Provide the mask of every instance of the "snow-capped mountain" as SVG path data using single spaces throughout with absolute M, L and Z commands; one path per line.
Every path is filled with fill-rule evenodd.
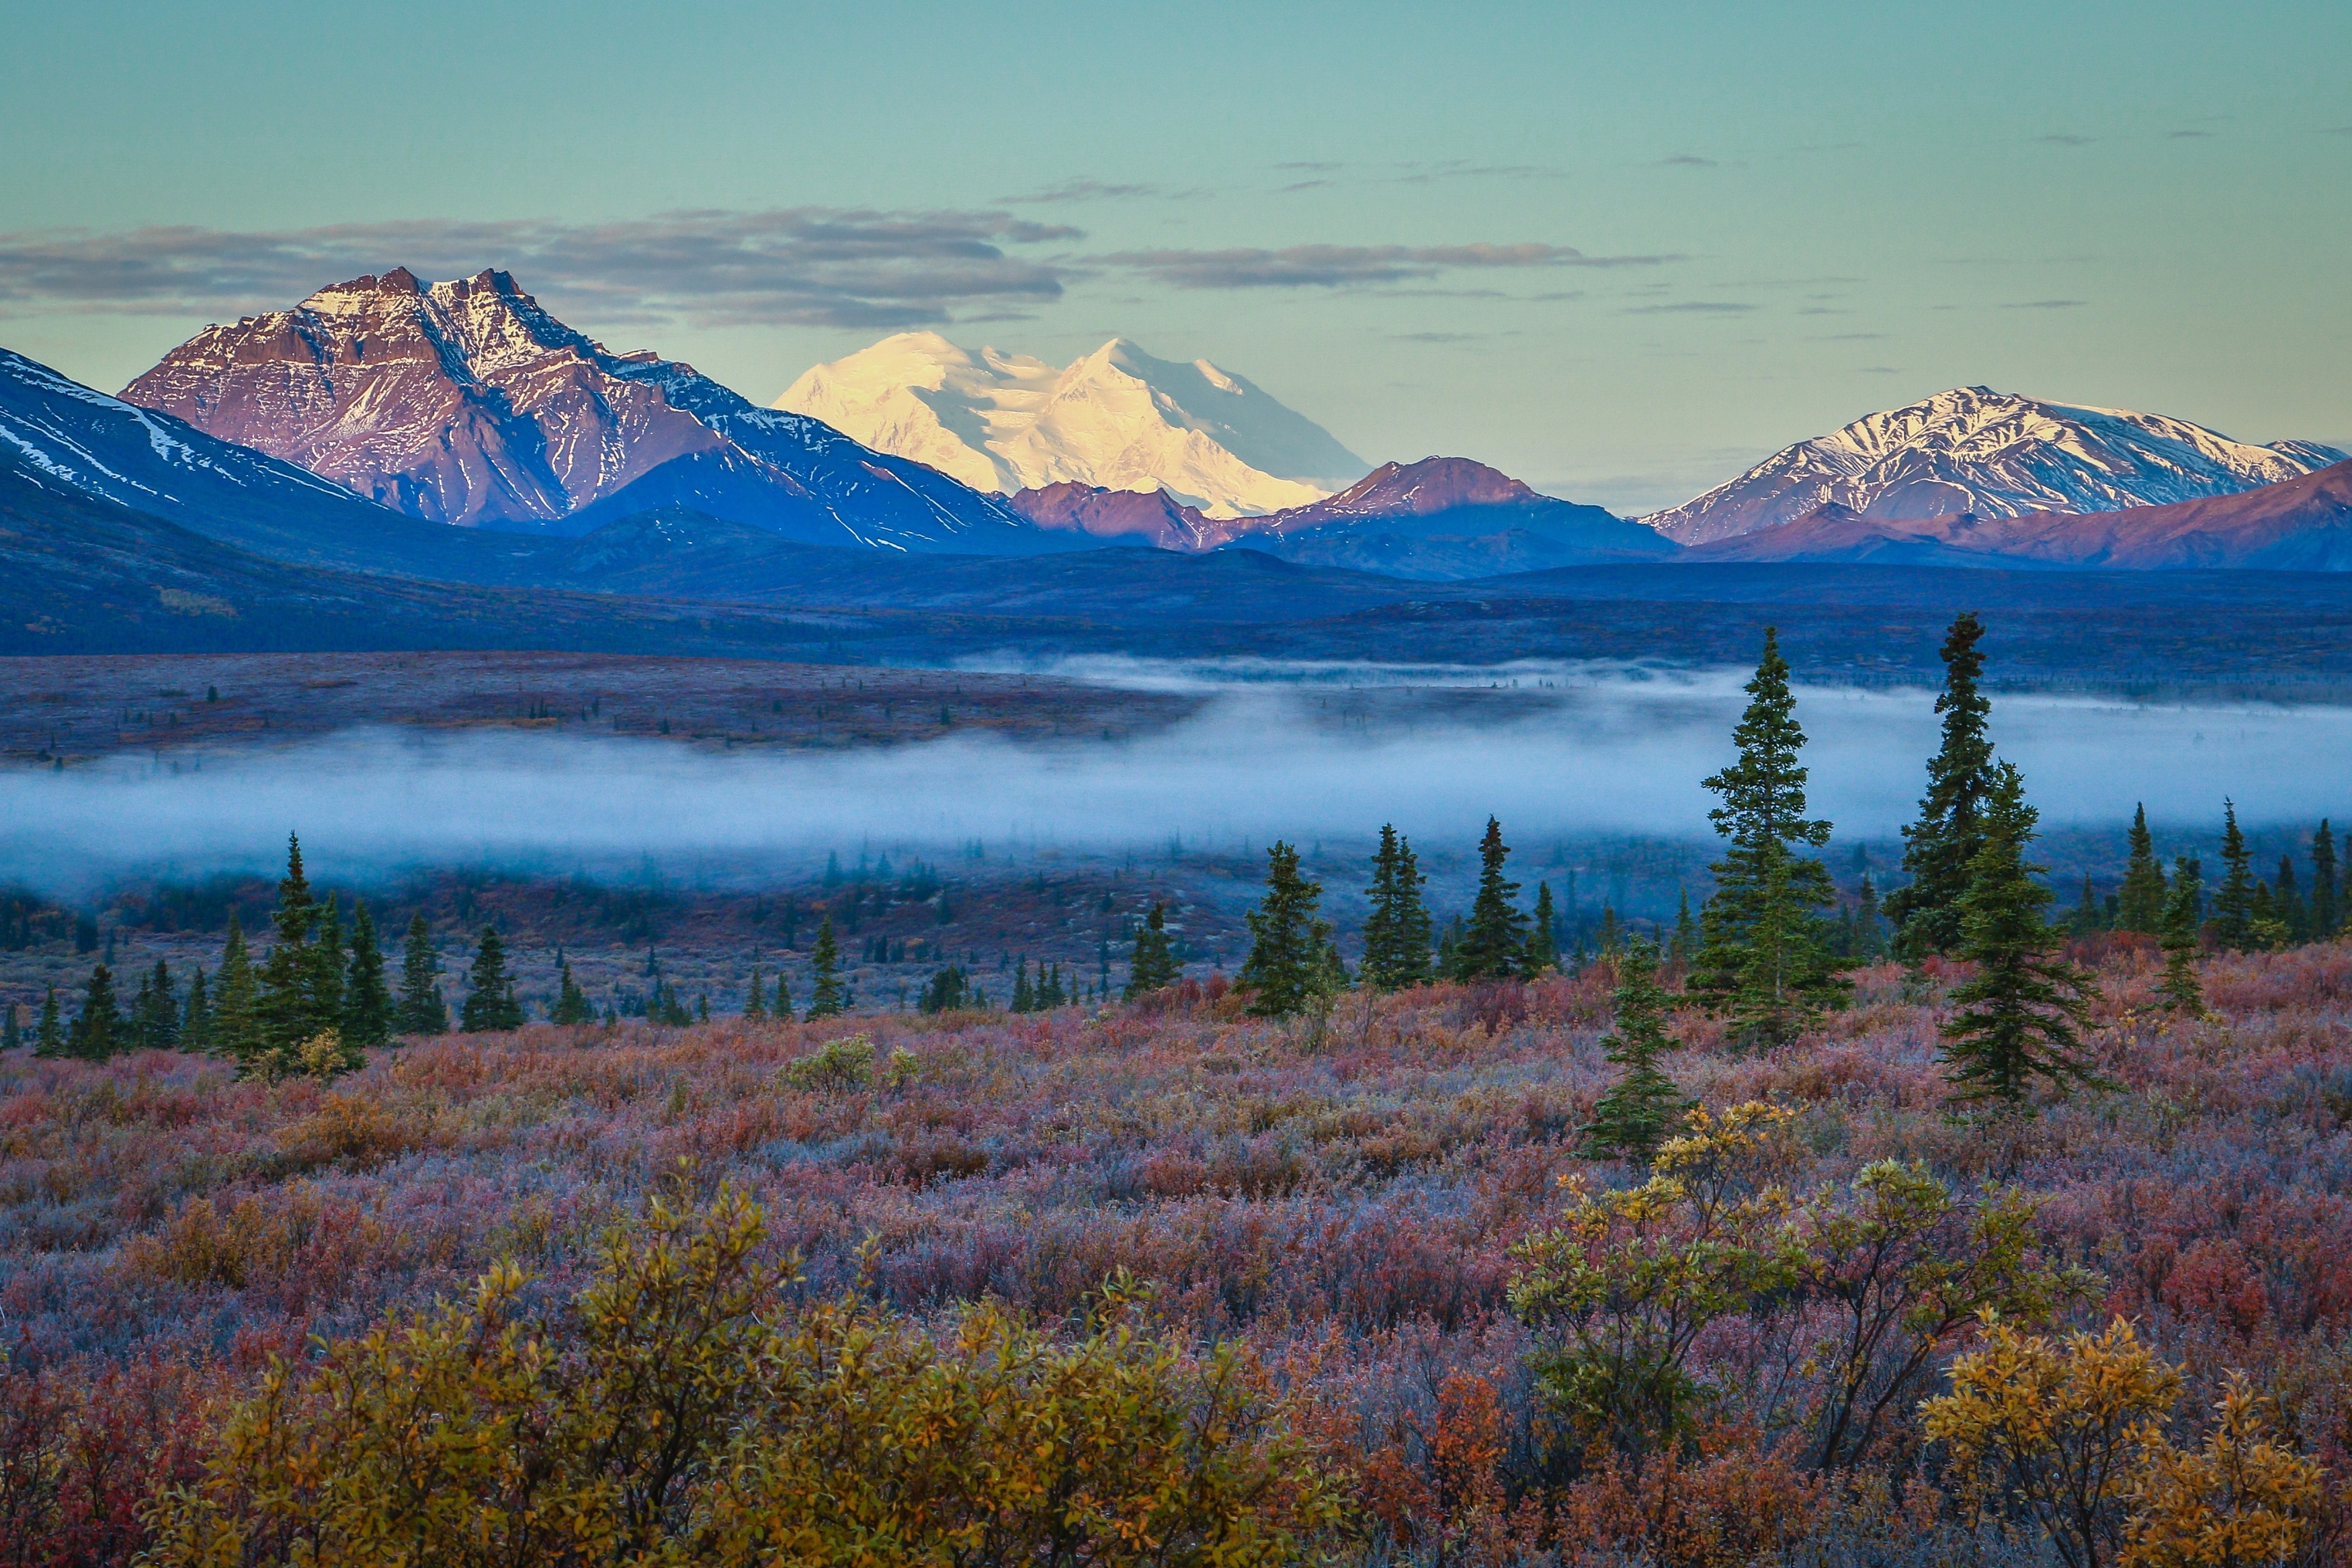
M 1835 433 L 1788 447 L 1738 477 L 1684 505 L 1639 519 L 1685 545 L 1731 538 L 1794 520 L 1833 504 L 1867 517 L 1920 518 L 1968 513 L 1983 517 L 2011 517 L 2031 513 L 2096 513 L 2230 494 L 2294 477 L 2344 460 L 2346 455 L 2305 442 L 2252 446 L 2184 421 L 2154 414 L 2055 403 L 1977 387 L 1952 390 L 1900 409 L 1869 415 Z
M 759 408 L 686 365 L 647 353 L 617 354 L 558 321 L 502 271 L 428 285 L 399 268 L 320 290 L 296 307 L 205 329 L 126 388 L 124 398 L 281 458 L 413 516 L 443 522 L 573 533 L 629 512 L 680 504 L 814 542 L 1009 553 L 1062 547 L 1003 505 L 922 465 L 875 452 L 814 420 Z
M 1064 368 L 989 348 L 969 351 L 933 333 L 907 333 L 803 373 L 773 406 L 822 420 L 873 447 L 925 463 L 977 488 L 1009 493 L 1067 483 L 1116 491 L 1163 491 L 1210 517 L 1252 517 L 1308 504 L 1360 477 L 1369 467 L 1318 425 L 1278 402 L 1253 383 L 1202 359 L 1183 364 L 1159 360 L 1118 338 Z
M 205 434 L 175 418 L 99 392 L 22 355 L 0 349 L 0 474 L 13 475 L 37 490 L 109 502 L 279 559 L 473 580 L 501 580 L 504 567 L 488 540 L 425 523 L 381 507 L 290 464 Z

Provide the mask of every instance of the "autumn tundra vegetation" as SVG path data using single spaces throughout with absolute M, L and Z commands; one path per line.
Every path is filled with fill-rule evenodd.
M 1139 930 L 1123 998 L 977 1008 L 948 969 L 920 1011 L 849 1016 L 837 988 L 710 1019 L 521 1018 L 493 930 L 483 935 L 456 1023 L 423 944 L 388 964 L 365 914 L 313 899 L 296 849 L 273 928 L 173 1007 L 180 1050 L 152 1050 L 102 971 L 0 1066 L 0 1563 L 190 1564 L 977 1564 L 2138 1565 L 2317 1564 L 2346 1561 L 2352 1429 L 2352 966 L 2325 827 L 2301 883 L 2254 877 L 2231 813 L 2213 888 L 2194 862 L 2158 864 L 2143 821 L 2111 907 L 2090 893 L 2063 919 L 2035 861 L 2031 782 L 1997 755 L 1972 616 L 1944 644 L 1943 733 L 1896 886 L 1879 908 L 1832 910 L 1788 666 L 1769 637 L 1717 796 L 1712 893 L 1675 925 L 1563 957 L 1544 897 L 1524 909 L 1500 822 L 1487 822 L 1477 894 L 1459 922 L 1433 919 L 1409 841 L 1382 831 L 1360 953 L 1343 954 L 1292 845 L 1276 843 L 1237 978 L 1183 974 L 1159 910 Z

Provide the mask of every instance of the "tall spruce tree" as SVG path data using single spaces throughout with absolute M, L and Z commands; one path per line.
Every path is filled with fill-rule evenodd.
M 1510 977 L 1526 972 L 1526 946 L 1530 919 L 1513 901 L 1520 884 L 1507 880 L 1505 872 L 1509 848 L 1504 843 L 1498 820 L 1490 816 L 1480 848 L 1481 869 L 1477 891 L 1455 955 L 1451 978 L 1465 982 Z
M 1172 944 L 1166 928 L 1166 905 L 1156 901 L 1142 925 L 1135 934 L 1129 977 L 1123 995 L 1129 1001 L 1147 993 L 1175 984 L 1181 977 L 1181 967 L 1173 955 Z
M 1303 1011 L 1331 989 L 1331 925 L 1317 915 L 1322 886 L 1302 875 L 1297 852 L 1286 841 L 1277 841 L 1268 851 L 1268 870 L 1263 897 L 1245 916 L 1254 942 L 1237 977 L 1241 986 L 1251 991 L 1248 1011 L 1260 1017 L 1286 1017 Z
M 37 1057 L 58 1057 L 65 1054 L 68 1043 L 66 1031 L 61 1023 L 60 1009 L 56 987 L 51 986 L 47 988 L 44 1003 L 36 1030 L 35 1053 Z
M 1717 885 L 1700 915 L 1700 945 L 1686 988 L 1734 1020 L 1736 1037 L 1747 1046 L 1772 1046 L 1792 1040 L 1819 1010 L 1841 998 L 1846 985 L 1833 972 L 1815 913 L 1835 897 L 1830 873 L 1819 860 L 1792 854 L 1792 846 L 1819 847 L 1829 841 L 1831 823 L 1805 817 L 1807 769 L 1797 761 L 1805 741 L 1774 629 L 1768 629 L 1757 674 L 1745 688 L 1751 699 L 1733 736 L 1739 754 L 1734 763 L 1703 782 L 1724 800 L 1709 819 L 1728 847 L 1711 869 Z
M 1390 824 L 1383 824 L 1374 862 L 1372 884 L 1367 891 L 1370 906 L 1364 925 L 1364 954 L 1360 970 L 1366 982 L 1381 990 L 1398 990 L 1428 983 L 1433 977 L 1432 920 L 1422 890 L 1426 879 L 1419 871 L 1408 841 Z
M 1700 946 L 1699 926 L 1691 911 L 1686 889 L 1678 889 L 1678 907 L 1675 929 L 1667 952 L 1668 961 L 1687 965 L 1695 959 Z
M 2167 899 L 2166 882 L 2161 863 L 2155 852 L 2143 803 L 2137 806 L 2129 835 L 2127 861 L 2118 894 L 2118 929 L 2157 936 L 2163 929 Z
M 1985 659 L 1978 646 L 1985 630 L 1973 612 L 1964 612 L 1952 622 L 1939 653 L 1947 671 L 1946 687 L 1936 699 L 1935 711 L 1942 716 L 1940 746 L 1927 766 L 1927 783 L 1916 821 L 1903 830 L 1907 843 L 1902 863 L 1912 881 L 1885 898 L 1885 913 L 1895 925 L 1895 950 L 1906 960 L 1956 951 L 1962 940 L 1958 904 L 1969 884 L 1973 858 L 1982 843 L 1981 813 L 1992 778 L 1993 748 L 1987 731 L 1990 704 L 1979 686 Z
M 493 925 L 483 926 L 476 956 L 468 973 L 469 990 L 460 1011 L 460 1030 L 467 1033 L 500 1031 L 520 1028 L 524 1021 L 522 1007 L 515 993 L 515 984 L 507 968 L 503 940 Z
M 82 1009 L 72 1026 L 67 1040 L 67 1054 L 82 1060 L 103 1061 L 131 1044 L 113 988 L 111 973 L 107 964 L 95 965 L 87 984 Z
M 2323 941 L 2334 937 L 2342 924 L 2342 905 L 2336 844 L 2329 821 L 2323 818 L 2315 835 L 2312 847 L 2313 885 L 2309 906 L 2313 938 Z
M 375 925 L 366 904 L 362 900 L 355 905 L 348 964 L 343 979 L 341 1036 L 348 1048 L 363 1051 L 390 1044 L 394 1022 L 394 1004 L 386 985 L 385 969 Z
M 239 1061 L 272 1075 L 293 1071 L 303 1044 L 341 1026 L 339 932 L 332 955 L 320 938 L 330 912 L 313 897 L 305 872 L 299 838 L 289 834 L 287 873 L 278 884 L 278 903 L 272 917 L 278 941 L 256 968 L 255 1044 Z M 324 972 L 331 963 L 335 972 L 331 988 Z
M 2194 964 L 2199 949 L 2199 919 L 2201 877 L 2199 863 L 2184 856 L 2177 858 L 2174 880 L 2161 935 L 2166 967 L 2157 988 L 2168 1009 L 2197 1019 L 2206 1016 L 2201 987 Z
M 2079 1030 L 2096 991 L 2090 974 L 2053 956 L 2061 936 L 2042 918 L 2054 895 L 2036 878 L 2047 870 L 2025 859 L 2039 815 L 2024 798 L 2021 777 L 2012 764 L 1999 764 L 1979 819 L 1984 839 L 1971 865 L 1970 883 L 1958 904 L 1962 924 L 1959 953 L 1975 966 L 1975 975 L 1952 993 L 1956 1012 L 1942 1027 L 1942 1060 L 1956 1101 L 2020 1106 L 2035 1078 L 2059 1088 L 2100 1082 L 2082 1047 Z
M 179 1050 L 192 1054 L 209 1054 L 214 1049 L 213 1011 L 207 977 L 200 965 L 194 969 L 185 999 L 179 1037 Z
M 12 1051 L 20 1048 L 24 1040 L 20 1020 L 19 1006 L 12 1000 L 5 1005 L 5 1023 L 0 1023 L 0 1050 Z
M 2240 951 L 2252 945 L 2254 913 L 2254 881 L 2251 870 L 2251 855 L 2235 816 L 2233 800 L 2225 799 L 2225 823 L 2221 847 L 2224 873 L 2215 894 L 2212 925 L 2216 945 L 2224 950 Z
M 1865 870 L 1860 880 L 1854 914 L 1854 936 L 1853 956 L 1860 964 L 1874 964 L 1885 956 L 1886 945 L 1880 895 L 1870 874 Z
M 258 986 L 238 915 L 232 908 L 214 1004 L 211 1054 L 243 1062 L 256 1058 L 262 1049 L 258 1011 Z
M 765 990 L 764 976 L 761 970 L 755 967 L 751 975 L 742 1017 L 749 1021 L 764 1021 L 769 1016 Z
M 1555 936 L 1557 914 L 1548 882 L 1539 882 L 1525 949 L 1524 970 L 1530 977 L 1558 968 L 1559 963 Z
M 848 1004 L 847 992 L 840 977 L 840 954 L 830 912 L 822 918 L 812 952 L 813 970 L 812 997 L 806 1018 L 812 1020 L 843 1015 Z
M 394 1025 L 400 1035 L 438 1036 L 448 1031 L 448 1012 L 437 977 L 442 968 L 426 918 L 421 911 L 413 915 L 406 932 L 400 993 Z
M 152 971 L 143 972 L 129 1023 L 131 1040 L 142 1050 L 175 1051 L 179 1046 L 180 1019 L 176 988 L 165 960 L 159 959 Z
M 1648 1161 L 1695 1104 L 1658 1065 L 1658 1060 L 1675 1044 L 1664 1030 L 1670 997 L 1657 982 L 1658 951 L 1653 943 L 1635 937 L 1617 960 L 1618 980 L 1614 995 L 1615 1017 L 1612 1033 L 1601 1040 L 1607 1060 L 1623 1069 L 1618 1079 L 1596 1103 L 1591 1122 L 1581 1130 L 1579 1152 L 1585 1158 Z

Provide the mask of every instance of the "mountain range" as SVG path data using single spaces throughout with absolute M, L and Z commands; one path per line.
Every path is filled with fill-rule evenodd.
M 2034 512 L 2013 517 L 1985 517 L 1971 512 L 1921 518 L 1873 517 L 1832 501 L 1793 521 L 1696 546 L 1686 553 L 1689 559 L 1719 562 L 1871 562 L 1910 565 L 2165 570 L 2206 568 L 2315 572 L 2352 572 L 2352 461 L 2230 495 L 2095 513 Z
M 426 286 L 404 267 L 321 289 L 293 308 L 206 329 L 132 382 L 123 398 L 320 475 L 393 509 L 436 522 L 571 534 L 660 506 L 686 505 L 803 540 L 912 550 L 1014 554 L 1062 547 L 1003 505 L 921 464 L 873 451 L 814 419 L 758 407 L 685 364 L 646 353 L 617 354 L 556 320 L 503 271 Z
M 206 329 L 112 399 L 18 356 L 0 352 L 0 466 L 35 489 L 99 497 L 279 561 L 453 582 L 776 602 L 824 576 L 783 544 L 877 553 L 1025 558 L 1128 543 L 1185 555 L 1251 550 L 1300 566 L 1425 582 L 1646 560 L 2343 570 L 2347 479 L 2330 449 L 2295 442 L 2256 447 L 2178 420 L 1960 388 L 1793 446 L 1688 505 L 1637 521 L 1540 494 L 1490 467 L 1454 456 L 1382 465 L 1333 493 L 1261 512 L 1200 505 L 1139 475 L 1129 488 L 1071 477 L 1016 489 L 982 489 L 910 457 L 879 451 L 806 413 L 760 408 L 677 361 L 614 352 L 555 319 L 503 272 L 430 285 L 399 268 L 319 291 L 297 307 Z M 953 461 L 986 461 L 990 484 L 1009 487 L 1032 458 L 1099 472 L 1133 416 L 1197 457 L 1196 437 L 1238 465 L 1243 453 L 1296 472 L 1357 462 L 1326 433 L 1213 364 L 1169 365 L 1118 339 L 1064 371 L 913 333 L 802 378 L 801 387 L 864 385 L 984 438 Z
M 1202 359 L 1179 363 L 1158 360 L 1125 339 L 1114 339 L 1064 368 L 990 348 L 968 350 L 934 333 L 903 333 L 802 373 L 773 406 L 819 419 L 874 448 L 929 465 L 977 489 L 1004 493 L 1072 484 L 1118 491 L 1163 491 L 1208 517 L 1223 518 L 1267 514 L 1308 504 L 1363 476 L 1370 467 L 1318 424 L 1278 402 L 1256 385 Z
M 1948 391 L 1900 409 L 1867 415 L 1832 434 L 1790 445 L 1738 477 L 1683 505 L 1639 519 L 1678 542 L 1696 546 L 1789 524 L 1831 506 L 1875 519 L 1920 519 L 1966 514 L 1988 519 L 2053 513 L 2101 513 L 2224 495 L 2291 479 L 2345 460 L 2347 454 L 2305 442 L 2254 446 L 2167 416 L 2050 402 L 1977 386 Z

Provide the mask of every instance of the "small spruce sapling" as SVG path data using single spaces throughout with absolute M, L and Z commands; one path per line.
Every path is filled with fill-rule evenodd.
M 1664 1030 L 1670 998 L 1656 979 L 1659 954 L 1654 945 L 1639 937 L 1629 943 L 1618 961 L 1613 1031 L 1601 1041 L 1607 1060 L 1623 1069 L 1617 1082 L 1597 1102 L 1591 1122 L 1581 1130 L 1579 1153 L 1591 1159 L 1624 1159 L 1646 1163 L 1696 1104 L 1658 1065 L 1658 1059 L 1675 1045 Z

